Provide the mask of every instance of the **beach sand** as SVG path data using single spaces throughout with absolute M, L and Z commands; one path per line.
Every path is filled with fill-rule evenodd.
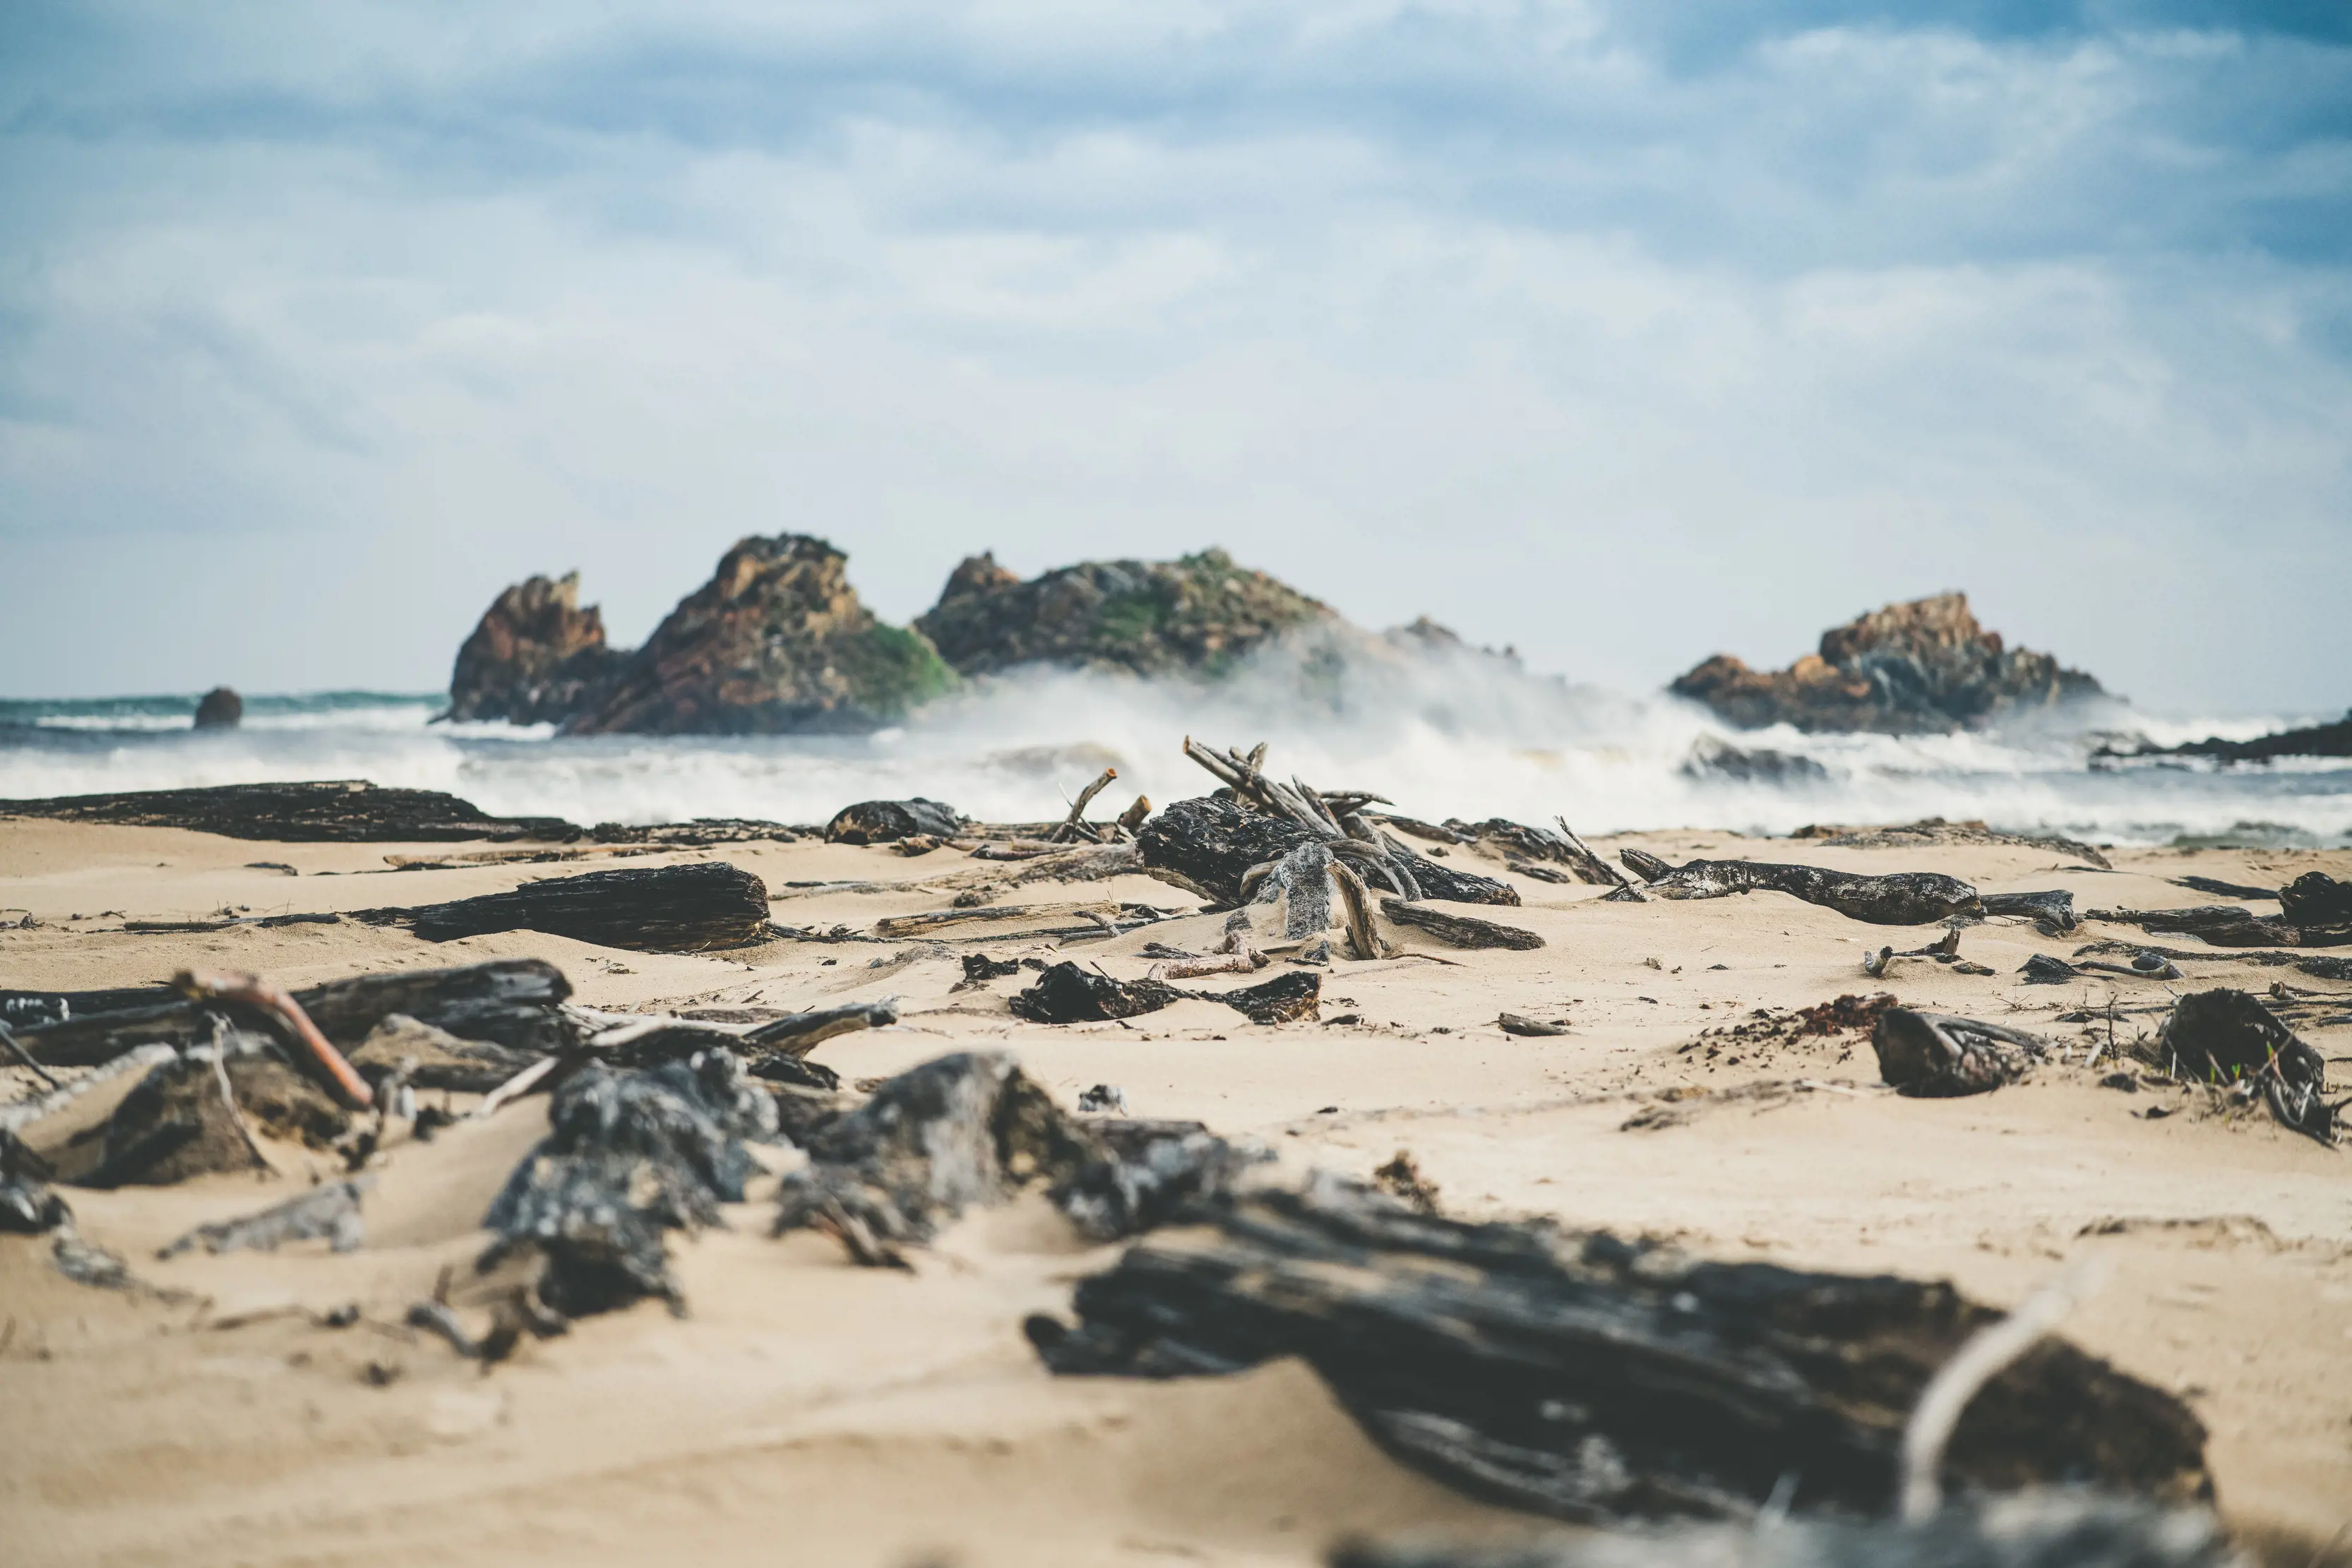
M 2084 1058 L 2107 1028 L 2053 1021 L 2084 1002 L 2161 1003 L 2167 987 L 2127 979 L 2027 987 L 2020 964 L 2131 929 L 2095 925 L 2058 939 L 2003 919 L 1968 928 L 1961 947 L 1990 977 L 1911 960 L 1871 982 L 1863 955 L 1937 934 L 1867 926 L 1777 894 L 1635 905 L 1516 876 L 1524 908 L 1476 911 L 1541 933 L 1539 952 L 1460 952 L 1402 930 L 1403 956 L 1329 968 L 1319 1022 L 1263 1027 L 1203 1000 L 1118 1024 L 1037 1027 L 1006 1010 L 1024 975 L 958 992 L 960 953 L 1077 957 L 1135 978 L 1144 941 L 1209 946 L 1221 915 L 1067 946 L 961 927 L 951 943 L 783 941 L 702 956 L 625 953 L 523 932 L 429 945 L 401 930 L 345 923 L 134 935 L 122 922 L 343 910 L 451 899 L 589 867 L 521 864 L 394 873 L 383 857 L 479 846 L 261 844 L 172 831 L 0 821 L 0 920 L 37 923 L 0 930 L 0 986 L 68 990 L 155 982 L 184 966 L 249 969 L 292 987 L 366 971 L 540 956 L 595 1008 L 808 1007 L 898 996 L 903 1021 L 817 1048 L 846 1081 L 881 1077 L 956 1048 L 1006 1048 L 1066 1106 L 1089 1084 L 1118 1084 L 1135 1115 L 1188 1118 L 1356 1176 L 1408 1149 L 1451 1213 L 1652 1234 L 1706 1257 L 1947 1278 L 1986 1302 L 2012 1304 L 2082 1253 L 2111 1259 L 2113 1279 L 2063 1330 L 2087 1349 L 2185 1398 L 2205 1422 L 2223 1511 L 2269 1560 L 2304 1563 L 2352 1511 L 2352 1158 L 2189 1089 L 2105 1089 Z M 770 1238 L 763 1186 L 722 1230 L 672 1240 L 691 1312 L 677 1319 L 655 1302 L 586 1321 L 487 1373 L 399 1325 L 405 1309 L 483 1248 L 482 1209 L 546 1124 L 543 1096 L 392 1150 L 378 1163 L 362 1250 L 153 1256 L 189 1226 L 259 1208 L 335 1172 L 319 1154 L 271 1145 L 278 1178 L 219 1175 L 169 1187 L 66 1192 L 83 1232 L 189 1300 L 175 1303 L 71 1284 L 50 1267 L 47 1239 L 0 1236 L 0 1554 L 13 1564 L 934 1563 L 1308 1563 L 1348 1533 L 1517 1531 L 1527 1520 L 1467 1500 L 1381 1455 L 1301 1366 L 1166 1384 L 1050 1377 L 1019 1333 L 1024 1313 L 1066 1311 L 1071 1282 L 1118 1255 L 1082 1246 L 1039 1198 L 971 1216 L 903 1272 L 855 1269 L 825 1237 Z M 2072 887 L 2079 908 L 2213 903 L 2166 879 L 2189 873 L 2274 885 L 2309 868 L 2352 877 L 2352 852 L 2116 851 L 2108 874 L 2044 849 L 1959 845 L 1874 851 L 1684 831 L 1626 837 L 1595 847 L 1957 873 L 1989 892 Z M 1913 1005 L 2032 1028 L 2070 1047 L 2069 1061 L 1987 1096 L 1914 1101 L 1884 1089 L 1864 1036 L 1699 1040 L 1702 1030 L 1880 988 Z M 921 857 L 801 841 L 617 861 L 730 860 L 768 881 L 778 923 L 815 930 L 944 906 L 938 892 L 796 893 L 793 880 L 917 880 L 971 868 L 953 849 Z M 2196 963 L 2174 992 L 2221 984 L 2352 994 L 2352 987 L 2230 960 Z M 1196 899 L 1136 877 L 1010 894 L 1018 903 L 1116 898 L 1191 909 Z M 2305 1029 L 2344 1080 L 2352 1026 Z M 117 1091 L 100 1090 L 33 1142 L 95 1123 Z M 1569 1023 L 1558 1038 L 1504 1035 L 1501 1010 Z M 310 1316 L 351 1302 L 362 1322 L 333 1330 Z

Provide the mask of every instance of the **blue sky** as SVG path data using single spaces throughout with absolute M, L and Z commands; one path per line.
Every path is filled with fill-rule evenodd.
M 57 695 L 203 687 L 436 686 L 478 610 L 511 579 L 577 567 L 619 636 L 635 639 L 743 532 L 803 529 L 842 544 L 866 599 L 894 619 L 919 613 L 961 554 L 987 547 L 1020 569 L 1222 544 L 1377 626 L 1426 612 L 1573 676 L 1647 686 L 1719 648 L 1780 663 L 1828 625 L 1884 601 L 1960 586 L 2011 639 L 2052 649 L 2159 711 L 2341 711 L 2352 686 L 2352 11 L 2340 5 L 1718 4 L 915 5 L 9 6 L 0 16 L 0 561 L 11 628 L 0 693 Z

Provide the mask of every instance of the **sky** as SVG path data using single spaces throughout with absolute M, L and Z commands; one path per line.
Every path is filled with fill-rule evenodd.
M 1572 3 L 922 4 L 63 5 L 21 0 L 0 22 L 0 695 L 442 687 L 457 643 L 503 584 L 577 568 L 618 642 L 635 642 L 744 533 L 807 531 L 837 543 L 866 602 L 894 621 L 919 614 L 961 557 L 987 548 L 1016 570 L 1223 546 L 1375 627 L 1426 614 L 1574 678 L 1641 690 L 1720 650 L 1780 664 L 1864 608 L 1956 587 L 2011 642 L 2051 650 L 2157 713 L 2336 713 L 2352 693 L 2352 10 L 2340 4 L 1576 0 Z

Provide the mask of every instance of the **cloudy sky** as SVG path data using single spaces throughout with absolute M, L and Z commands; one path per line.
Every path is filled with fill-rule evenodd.
M 440 686 L 457 643 L 501 584 L 576 566 L 620 639 L 635 640 L 744 532 L 806 530 L 841 544 L 866 600 L 893 619 L 919 613 L 960 556 L 986 547 L 1020 570 L 1222 544 L 1377 626 L 1427 612 L 1547 668 L 1626 687 L 1654 684 L 1717 648 L 1780 663 L 1864 607 L 1959 586 L 1991 623 L 2163 711 L 2338 711 L 2352 702 L 2352 17 L 2341 2 L 1872 0 L 982 4 L 51 5 L 0 8 L 0 693 Z

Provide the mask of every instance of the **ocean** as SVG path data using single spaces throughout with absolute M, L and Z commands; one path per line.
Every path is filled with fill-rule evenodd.
M 1493 655 L 1469 654 L 1406 668 L 1352 671 L 1264 660 L 1212 685 L 1048 671 L 981 682 L 875 735 L 766 737 L 557 737 L 545 727 L 438 724 L 439 694 L 339 692 L 247 696 L 241 728 L 192 733 L 194 694 L 100 699 L 0 701 L 0 799 L 271 780 L 349 779 L 451 791 L 496 814 L 554 814 L 585 823 L 745 817 L 810 824 L 856 800 L 923 794 L 985 821 L 1051 818 L 1107 765 L 1121 774 L 1093 811 L 1111 815 L 1139 792 L 1164 802 L 1214 787 L 1179 750 L 1186 735 L 1242 747 L 1269 742 L 1268 771 L 1326 788 L 1374 789 L 1416 818 L 1564 819 L 1582 834 L 1684 826 L 1777 835 L 1811 823 L 1885 823 L 1935 816 L 2117 843 L 2308 847 L 2352 845 L 2352 765 L 2315 760 L 2231 768 L 2170 761 L 2094 764 L 2095 748 L 2124 735 L 2167 744 L 2214 735 L 2240 738 L 2337 716 L 2289 714 L 2165 718 L 2113 707 L 2001 731 L 1912 737 L 1730 731 L 1698 707 L 1659 695 L 1622 695 L 1528 674 Z M 1739 771 L 1700 760 L 1725 747 L 1779 755 Z

